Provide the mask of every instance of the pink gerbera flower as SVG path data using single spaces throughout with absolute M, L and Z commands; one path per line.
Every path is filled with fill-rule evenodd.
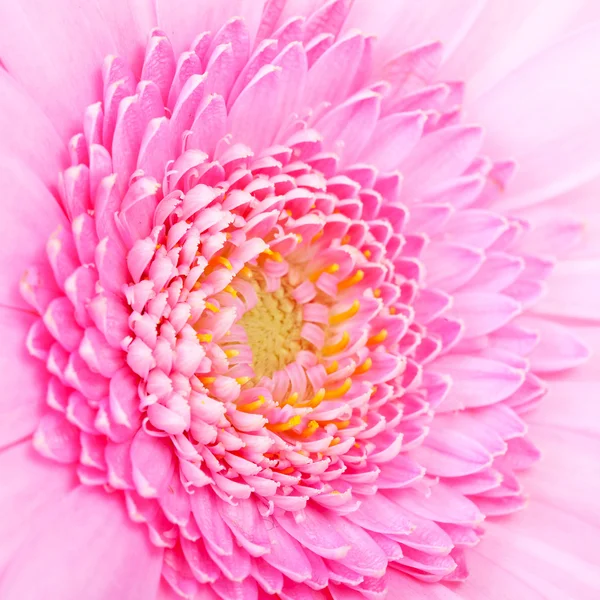
M 0 2 L 0 122 L 2 215 L 0 308 L 2 385 L 0 431 L 0 597 L 4 600 L 303 599 L 593 599 L 600 594 L 598 570 L 598 411 L 587 400 L 598 393 L 597 366 L 589 362 L 569 376 L 554 374 L 585 363 L 599 320 L 596 198 L 600 168 L 600 23 L 586 25 L 598 12 L 594 2 L 489 1 L 375 2 L 360 1 L 104 0 L 97 2 Z M 536 441 L 546 450 L 546 461 L 522 475 L 539 457 Z M 526 491 L 532 496 L 527 512 L 497 520 L 526 506 Z M 530 413 L 549 389 L 543 408 Z

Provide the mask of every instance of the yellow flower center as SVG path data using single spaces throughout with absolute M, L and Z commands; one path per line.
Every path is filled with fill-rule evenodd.
M 310 343 L 300 337 L 303 322 L 301 306 L 294 301 L 284 281 L 275 292 L 266 292 L 257 282 L 253 282 L 258 298 L 256 306 L 244 314 L 239 323 L 244 329 L 247 335 L 248 343 L 253 355 L 252 364 L 257 380 L 264 376 L 271 377 L 275 371 L 282 369 L 293 361 L 299 351 L 310 347 Z

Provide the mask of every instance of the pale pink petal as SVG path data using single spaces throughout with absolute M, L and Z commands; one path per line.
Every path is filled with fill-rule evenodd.
M 597 284 L 600 273 L 600 267 L 599 262 L 591 260 L 581 260 L 563 261 L 556 266 L 548 279 L 548 293 L 535 307 L 535 312 L 543 315 L 595 321 L 596 323 L 600 318 L 600 288 Z
M 592 19 L 584 20 L 584 1 L 562 2 L 562 0 L 509 0 L 501 3 L 487 2 L 476 21 L 442 69 L 442 77 L 450 79 L 468 79 L 468 95 L 473 99 L 484 92 L 512 70 L 518 67 L 529 58 L 561 37 L 566 32 L 574 29 Z M 599 16 L 596 10 L 595 18 Z
M 11 306 L 29 308 L 23 298 L 19 289 L 19 282 L 23 277 L 27 269 L 41 263 L 45 258 L 46 241 L 52 232 L 60 225 L 65 225 L 64 215 L 58 203 L 43 184 L 26 166 L 8 158 L 3 158 L 0 167 L 0 180 L 3 191 L 0 207 L 2 214 L 2 234 L 0 238 L 0 276 L 4 282 L 0 286 L 0 303 Z M 45 287 L 49 282 L 38 282 Z M 28 286 L 28 282 L 23 281 L 22 285 Z M 27 202 L 23 202 L 23 197 L 27 197 Z M 49 268 L 44 265 L 44 273 Z
M 470 116 L 486 128 L 486 150 L 496 156 L 511 156 L 518 161 L 518 173 L 511 187 L 510 200 L 503 202 L 502 210 L 539 202 L 593 179 L 600 173 L 600 141 L 595 133 L 600 123 L 600 77 L 594 66 L 594 57 L 598 55 L 600 40 L 600 24 L 591 24 L 534 57 L 495 86 L 472 106 Z
M 258 28 L 265 0 L 207 0 L 200 4 L 183 0 L 157 0 L 156 7 L 159 27 L 166 32 L 172 41 L 176 54 L 187 50 L 196 36 L 205 31 L 215 32 L 226 22 L 231 18 L 243 15 L 244 19 L 253 39 Z
M 438 0 L 428 2 L 426 6 L 418 5 L 411 0 L 400 0 L 392 5 L 388 3 L 374 4 L 368 0 L 358 0 L 354 5 L 346 24 L 346 28 L 357 27 L 364 31 L 378 36 L 377 60 L 381 62 L 402 50 L 426 41 L 443 41 L 446 50 L 449 55 L 473 25 L 485 2 L 481 1 L 457 0 L 451 3 Z
M 74 3 L 62 0 L 49 5 L 38 0 L 26 0 L 18 4 L 6 3 L 0 7 L 0 20 L 11 23 L 0 40 L 0 54 L 6 67 L 38 103 L 65 139 L 79 130 L 85 107 L 101 98 L 100 66 L 106 55 L 112 53 L 125 55 L 139 65 L 140 49 L 148 32 L 154 24 L 150 4 L 139 0 L 123 3 L 106 0 L 96 3 Z M 66 63 L 77 76 L 61 77 L 59 68 Z
M 57 173 L 66 166 L 67 154 L 65 140 L 62 140 L 52 123 L 42 111 L 40 106 L 25 93 L 4 69 L 0 69 L 0 94 L 3 108 L 0 112 L 0 154 L 4 156 L 12 156 L 22 160 L 24 165 L 35 166 L 35 171 L 45 183 L 55 186 Z
M 2 307 L 0 311 L 0 327 L 3 333 L 3 339 L 0 348 L 0 372 L 2 377 L 3 389 L 0 399 L 0 447 L 5 447 L 33 433 L 39 422 L 46 395 L 49 377 L 44 365 L 39 360 L 28 354 L 25 343 L 29 329 L 36 320 L 30 313 Z
M 0 452 L 0 477 L 3 482 L 3 489 L 0 498 L 0 505 L 4 517 L 0 523 L 0 569 L 5 566 L 14 551 L 28 534 L 39 513 L 43 513 L 46 507 L 60 500 L 75 486 L 76 482 L 73 471 L 67 467 L 63 467 L 40 456 L 32 447 L 30 441 L 27 440 Z
M 129 520 L 121 498 L 108 495 L 102 490 L 96 490 L 86 487 L 78 487 L 55 506 L 48 507 L 44 521 L 38 524 L 21 545 L 4 571 L 0 584 L 0 595 L 7 600 L 34 600 L 42 597 L 78 600 L 85 597 L 91 600 L 105 600 L 110 597 L 126 600 L 146 600 L 153 597 L 158 589 L 163 552 L 151 544 L 144 529 Z M 77 569 L 65 569 L 65 565 L 76 565 Z

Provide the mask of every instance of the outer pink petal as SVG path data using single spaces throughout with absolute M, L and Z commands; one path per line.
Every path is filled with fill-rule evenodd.
M 67 154 L 65 140 L 62 140 L 51 122 L 38 105 L 19 86 L 4 70 L 0 68 L 0 155 L 16 157 L 35 170 L 45 183 L 55 186 L 58 172 L 66 167 Z
M 27 331 L 35 319 L 31 314 L 17 310 L 0 307 L 0 329 L 2 342 L 0 346 L 0 375 L 2 383 L 2 392 L 0 396 L 0 448 L 5 447 L 32 434 L 39 422 L 42 405 L 45 399 L 48 379 L 48 373 L 43 364 L 28 354 L 26 347 Z
M 253 40 L 259 25 L 265 0 L 204 0 L 200 2 L 185 0 L 156 0 L 158 25 L 169 36 L 176 54 L 188 49 L 195 37 L 206 30 L 215 33 L 226 22 L 234 16 L 243 16 Z
M 595 260 L 573 260 L 560 262 L 555 268 L 548 280 L 548 293 L 535 307 L 535 313 L 561 318 L 571 318 L 599 322 L 600 317 L 600 264 Z
M 0 41 L 0 55 L 7 69 L 26 89 L 48 115 L 61 134 L 66 137 L 73 134 L 80 128 L 84 107 L 100 99 L 102 89 L 100 72 L 104 57 L 111 53 L 122 55 L 136 66 L 140 65 L 146 38 L 154 23 L 151 3 L 144 0 L 84 2 L 75 2 L 71 0 L 57 0 L 51 3 L 40 0 L 24 0 L 19 2 L 1 2 L 0 7 L 0 22 L 5 23 Z
M 46 241 L 52 232 L 66 220 L 58 203 L 39 179 L 23 164 L 4 157 L 0 162 L 0 186 L 2 190 L 0 201 L 0 304 L 25 308 L 29 308 L 21 296 L 19 289 L 19 281 L 27 269 L 44 259 Z
M 0 512 L 3 516 L 0 520 L 0 572 L 14 551 L 28 534 L 37 513 L 64 497 L 76 485 L 73 469 L 63 467 L 40 456 L 33 448 L 29 440 L 0 452 L 0 479 L 2 483 L 2 492 L 0 496 Z
M 38 600 L 42 598 L 66 600 L 105 600 L 112 598 L 123 600 L 147 600 L 155 597 L 158 589 L 162 562 L 162 551 L 151 544 L 144 528 L 131 522 L 127 515 L 120 494 L 108 494 L 104 491 L 79 486 L 72 492 L 53 510 L 49 510 L 44 519 L 21 546 L 7 567 L 0 582 L 0 596 L 5 600 Z
M 345 25 L 347 29 L 356 27 L 368 34 L 376 34 L 379 40 L 375 46 L 377 62 L 425 41 L 443 41 L 446 54 L 450 54 L 472 26 L 485 3 L 485 0 L 454 0 L 450 2 L 443 0 L 430 0 L 424 4 L 411 0 L 397 0 L 393 2 L 374 2 L 370 0 L 356 0 Z
M 486 128 L 485 147 L 492 156 L 513 156 L 518 161 L 518 173 L 510 189 L 510 196 L 503 201 L 503 210 L 539 202 L 576 187 L 596 177 L 600 172 L 600 138 L 597 134 L 600 123 L 600 71 L 596 68 L 596 58 L 600 52 L 600 21 L 580 30 L 528 61 L 480 98 L 471 108 L 469 116 Z
M 552 43 L 563 34 L 576 28 L 587 21 L 582 21 L 585 12 L 581 7 L 587 3 L 581 0 L 569 2 L 561 0 L 505 0 L 501 2 L 487 2 L 476 21 L 440 73 L 444 79 L 468 81 L 468 93 L 471 98 L 475 98 L 535 54 Z M 596 10 L 595 18 L 600 17 L 600 12 Z

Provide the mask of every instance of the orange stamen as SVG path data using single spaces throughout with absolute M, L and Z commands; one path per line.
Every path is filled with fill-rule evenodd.
M 329 325 L 333 326 L 337 325 L 351 318 L 357 314 L 360 309 L 360 300 L 355 300 L 351 306 L 351 307 L 344 311 L 330 316 L 329 321 Z
M 367 358 L 361 365 L 356 368 L 353 374 L 354 375 L 360 375 L 366 373 L 372 366 L 373 361 L 372 361 L 371 357 L 367 357 Z
M 385 341 L 387 337 L 388 333 L 386 329 L 382 329 L 380 332 L 368 339 L 367 343 L 368 345 L 379 344 Z
M 338 291 L 344 290 L 358 283 L 363 280 L 364 276 L 364 271 L 358 269 L 355 274 L 343 281 L 338 284 Z
M 351 378 L 347 378 L 338 388 L 331 389 L 326 391 L 324 397 L 325 400 L 333 399 L 342 397 L 348 392 L 352 385 L 352 381 Z
M 300 423 L 301 419 L 301 415 L 295 415 L 287 421 L 283 423 L 271 424 L 267 424 L 267 428 L 274 432 L 284 432 L 289 430 L 296 426 Z
M 340 340 L 330 345 L 324 346 L 321 352 L 323 356 L 331 356 L 336 354 L 344 350 L 348 345 L 350 341 L 350 336 L 348 332 L 344 331 Z

